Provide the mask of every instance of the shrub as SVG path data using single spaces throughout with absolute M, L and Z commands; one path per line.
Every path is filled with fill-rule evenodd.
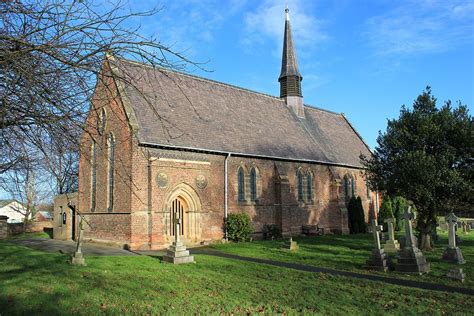
M 359 197 L 353 197 L 349 200 L 348 207 L 348 213 L 349 225 L 350 233 L 354 234 L 361 233 L 365 233 L 367 230 L 367 226 L 365 222 L 365 216 L 361 198 Z
M 235 241 L 243 241 L 249 238 L 249 237 L 253 232 L 253 226 L 251 222 L 250 216 L 246 213 L 240 212 L 242 213 L 233 213 L 228 215 L 227 220 L 225 224 L 225 230 L 226 228 L 228 238 Z
M 266 239 L 273 239 L 282 237 L 282 234 L 281 229 L 278 225 L 274 224 L 265 224 L 263 228 L 263 237 Z
M 393 213 L 392 202 L 392 201 L 389 196 L 384 196 L 382 204 L 380 208 L 378 220 L 378 224 L 384 226 L 384 231 L 387 231 L 387 225 L 385 222 L 386 219 L 391 218 L 395 218 Z
M 407 200 L 400 196 L 398 196 L 393 199 L 392 204 L 393 214 L 396 221 L 395 230 L 399 231 L 404 228 L 404 220 L 403 215 L 408 205 L 407 204 Z
M 360 197 L 357 197 L 356 202 L 357 218 L 357 222 L 359 233 L 366 233 L 367 231 L 367 225 L 365 221 L 365 213 L 363 208 L 362 201 Z

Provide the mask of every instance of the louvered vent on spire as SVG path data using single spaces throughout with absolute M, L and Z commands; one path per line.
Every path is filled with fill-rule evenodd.
M 301 87 L 301 83 L 302 77 L 299 72 L 296 56 L 296 52 L 293 44 L 290 21 L 289 16 L 289 9 L 286 7 L 285 12 L 286 17 L 285 22 L 284 38 L 282 60 L 281 72 L 279 77 L 280 87 L 280 97 L 295 96 L 302 97 Z

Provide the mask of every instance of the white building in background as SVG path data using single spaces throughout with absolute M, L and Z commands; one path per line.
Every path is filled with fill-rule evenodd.
M 26 209 L 21 203 L 16 200 L 9 199 L 11 200 L 0 200 L 0 215 L 3 215 L 8 217 L 7 223 L 21 223 L 23 222 L 25 217 Z M 31 213 L 28 218 L 31 219 Z

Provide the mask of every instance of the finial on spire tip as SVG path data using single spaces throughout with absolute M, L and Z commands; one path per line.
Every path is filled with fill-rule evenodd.
M 287 21 L 291 20 L 289 18 L 289 10 L 288 5 L 286 5 L 285 12 L 285 16 Z

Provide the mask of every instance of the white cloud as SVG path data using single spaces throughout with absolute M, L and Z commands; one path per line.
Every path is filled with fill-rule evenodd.
M 245 17 L 245 33 L 241 41 L 247 51 L 251 52 L 258 49 L 262 44 L 266 43 L 268 39 L 272 40 L 275 46 L 274 53 L 281 56 L 281 51 L 284 27 L 284 16 L 285 4 L 289 1 L 275 0 L 266 0 L 252 12 L 247 13 Z M 295 0 L 289 3 L 291 25 L 293 38 L 297 45 L 301 47 L 309 47 L 327 39 L 327 35 L 321 30 L 322 21 L 310 14 L 310 2 L 306 1 Z
M 456 47 L 473 39 L 474 28 L 472 18 L 474 11 L 474 1 L 457 1 L 420 0 L 400 2 L 399 6 L 390 12 L 385 14 L 369 18 L 366 22 L 364 35 L 370 45 L 374 50 L 376 55 L 388 56 L 395 55 L 407 55 L 445 51 Z

